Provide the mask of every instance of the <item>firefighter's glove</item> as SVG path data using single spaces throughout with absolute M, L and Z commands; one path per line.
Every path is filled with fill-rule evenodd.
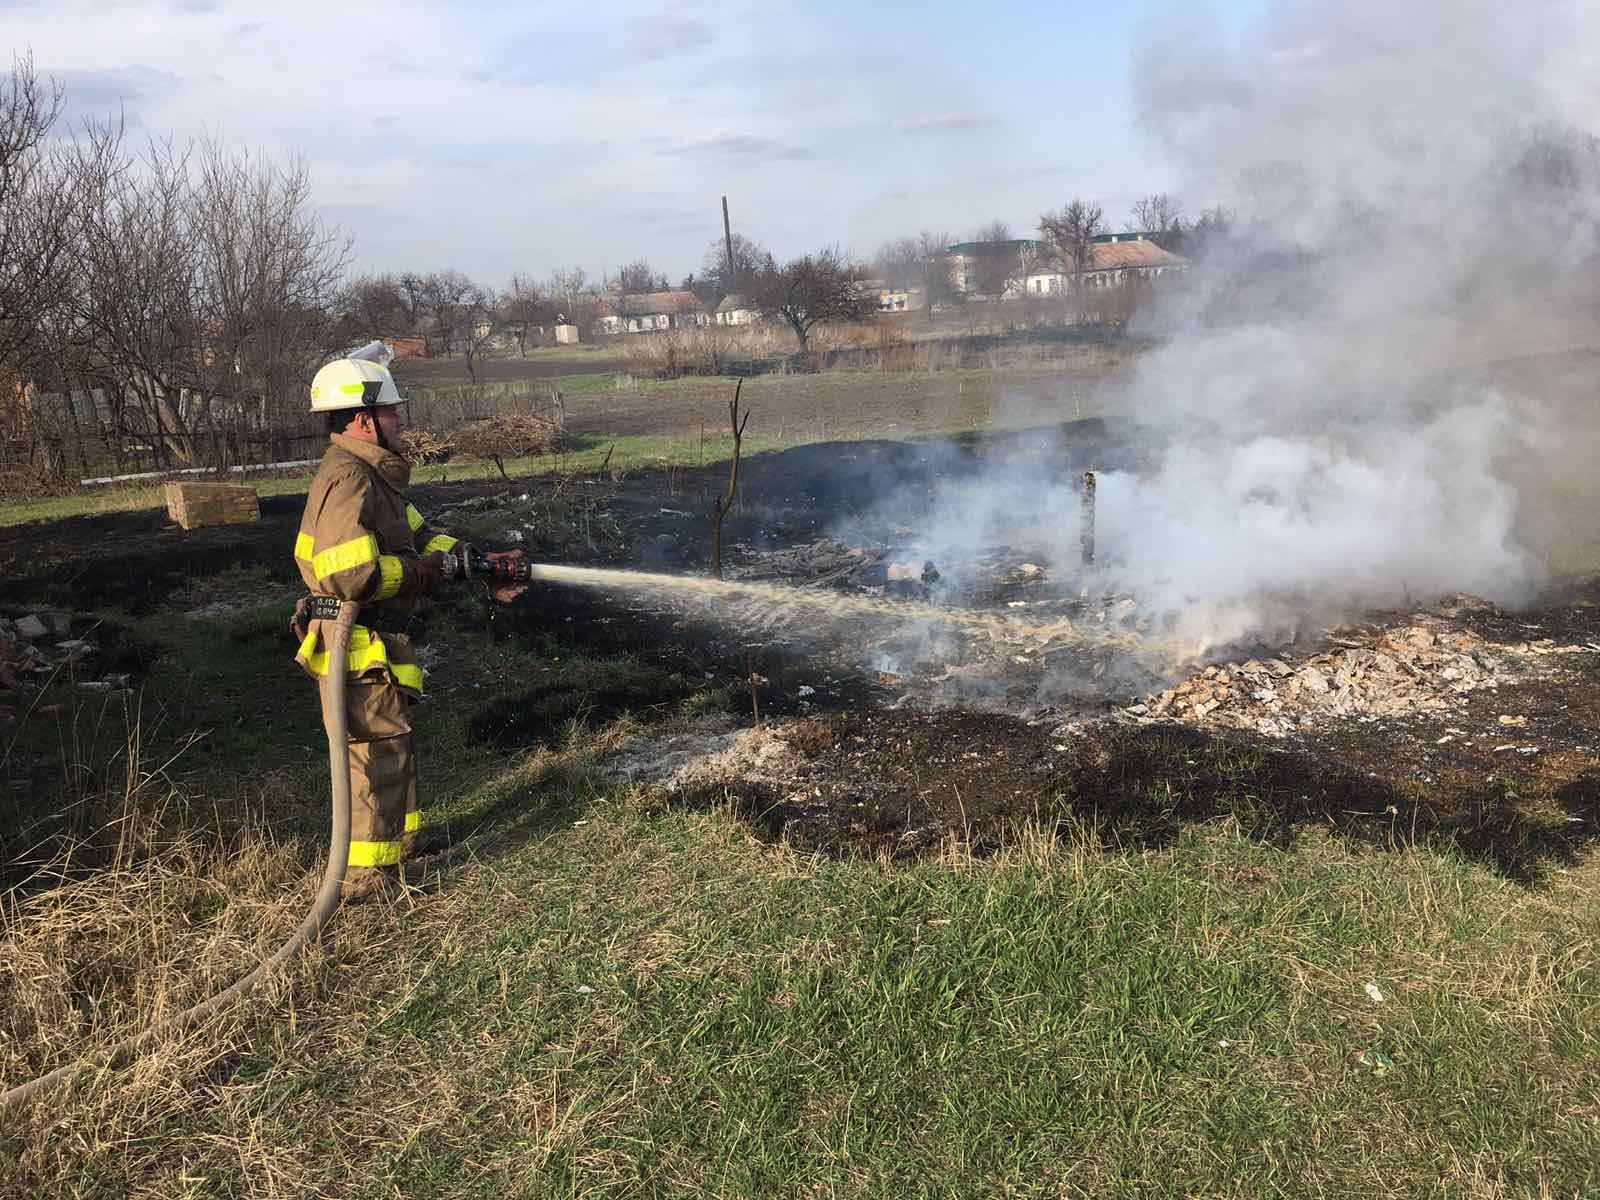
M 416 586 L 419 594 L 428 595 L 444 580 L 444 552 L 435 552 L 419 557 L 416 568 Z
M 289 623 L 289 629 L 297 645 L 302 644 L 310 631 L 310 620 L 309 611 L 310 597 L 302 596 L 297 601 Z
M 503 603 L 511 603 L 523 594 L 528 588 L 528 583 L 504 582 L 491 585 L 489 589 L 491 596 L 497 601 Z M 520 549 L 502 552 L 490 552 L 484 556 L 492 561 L 513 561 L 523 558 L 523 553 Z

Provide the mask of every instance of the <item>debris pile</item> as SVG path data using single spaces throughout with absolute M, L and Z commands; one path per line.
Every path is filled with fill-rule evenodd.
M 13 718 L 3 706 L 6 700 L 33 692 L 57 672 L 72 671 L 78 691 L 93 693 L 111 693 L 129 689 L 130 677 L 126 674 L 100 674 L 99 669 L 99 647 L 85 637 L 72 637 L 72 618 L 67 612 L 43 611 L 12 619 L 0 618 L 0 722 Z
M 1465 694 L 1515 681 L 1524 674 L 1518 658 L 1563 653 L 1600 651 L 1600 646 L 1559 646 L 1547 641 L 1504 646 L 1423 614 L 1407 624 L 1387 627 L 1369 639 L 1334 638 L 1336 648 L 1292 662 L 1285 656 L 1210 666 L 1178 685 L 1121 710 L 1123 716 L 1141 723 L 1172 721 L 1248 729 L 1279 738 L 1334 718 L 1375 719 L 1458 709 Z
M 877 563 L 880 556 L 860 546 L 847 547 L 830 539 L 824 538 L 808 544 L 777 551 L 759 552 L 743 542 L 730 548 L 728 577 L 752 582 L 781 581 L 803 586 L 820 586 L 838 582 Z

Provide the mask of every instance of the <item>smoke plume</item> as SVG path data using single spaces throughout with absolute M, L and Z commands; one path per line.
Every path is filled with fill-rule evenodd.
M 1120 406 L 1136 447 L 1100 463 L 1099 562 L 1089 585 L 1136 596 L 1142 612 L 1193 652 L 1290 637 L 1312 623 L 1461 590 L 1514 606 L 1534 596 L 1545 567 L 1518 539 L 1520 495 L 1507 470 L 1569 435 L 1557 411 L 1484 365 L 1585 342 L 1592 321 L 1600 158 L 1584 123 L 1597 109 L 1579 70 L 1582 32 L 1573 3 L 1512 6 L 1475 0 L 1279 0 L 1234 40 L 1187 11 L 1148 25 L 1135 52 L 1132 77 L 1139 118 L 1155 149 L 1177 167 L 1188 212 L 1220 202 L 1232 214 L 1231 234 L 1202 248 L 1189 274 L 1146 317 L 1157 347 L 1141 356 Z M 1077 558 L 1076 471 L 1006 469 L 952 491 L 924 522 L 935 558 L 1031 526 L 1059 566 Z

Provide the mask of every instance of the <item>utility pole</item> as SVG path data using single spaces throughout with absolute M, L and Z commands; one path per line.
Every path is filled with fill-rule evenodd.
M 727 198 L 724 194 L 721 199 L 724 224 L 726 257 L 728 285 L 730 293 L 737 290 L 736 269 L 731 238 L 731 229 Z

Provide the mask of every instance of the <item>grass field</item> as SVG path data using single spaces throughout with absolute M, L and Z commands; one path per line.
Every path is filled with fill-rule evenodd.
M 749 701 L 724 671 L 675 675 L 626 651 L 600 656 L 565 622 L 512 621 L 457 592 L 435 602 L 428 699 L 416 712 L 425 824 L 454 843 L 431 863 L 439 890 L 393 907 L 351 908 L 287 981 L 119 1071 L 87 1071 L 43 1104 L 0 1116 L 0 1195 L 24 1197 L 971 1197 L 1586 1197 L 1600 1193 L 1600 863 L 1590 854 L 1518 883 L 1444 838 L 1400 847 L 1315 825 L 1265 834 L 1262 751 L 1230 742 L 1159 744 L 1136 786 L 1152 814 L 1184 810 L 1191 791 L 1222 816 L 1180 822 L 1170 840 L 1119 843 L 1089 794 L 1044 797 L 1038 822 L 982 856 L 955 838 L 921 861 L 809 855 L 764 835 L 744 804 L 718 793 L 669 798 L 602 771 L 603 754 L 714 713 L 747 722 Z M 96 615 L 147 664 L 133 698 L 84 696 L 62 675 L 0 732 L 0 845 L 36 846 L 54 865 L 0 902 L 0 1080 L 6 1086 L 96 1050 L 225 985 L 285 937 L 309 902 L 326 839 L 326 753 L 311 686 L 294 665 L 283 617 L 295 591 L 283 565 L 202 574 L 149 610 L 110 604 Z M 1106 411 L 1114 372 L 1083 370 L 759 378 L 745 384 L 754 452 L 804 441 L 994 427 Z M 725 455 L 723 381 L 573 392 L 568 404 L 583 450 L 513 470 L 593 469 L 607 453 L 621 470 Z M 518 706 L 556 680 L 574 700 L 543 744 L 503 751 L 474 732 L 487 706 Z M 11 523 L 162 503 L 155 488 L 9 507 Z M 670 700 L 601 718 L 584 698 L 627 687 Z M 1086 736 L 1069 749 L 1104 771 L 1115 746 Z M 483 477 L 492 465 L 421 468 L 418 479 Z M 263 495 L 304 490 L 304 477 L 259 481 Z
M 458 602 L 420 732 L 429 825 L 448 825 L 466 848 L 446 858 L 444 891 L 392 910 L 352 910 L 287 993 L 259 1000 L 121 1074 L 82 1077 L 71 1093 L 14 1119 L 0 1132 L 0 1191 L 14 1196 L 1141 1195 L 1580 1196 L 1600 1185 L 1600 970 L 1595 966 L 1596 866 L 1588 863 L 1530 889 L 1439 849 L 1385 851 L 1314 833 L 1286 845 L 1245 836 L 1232 819 L 1192 826 L 1161 851 L 1107 845 L 1090 826 L 1022 837 L 995 857 L 975 861 L 954 843 L 940 859 L 911 865 L 807 857 L 762 841 L 731 807 L 675 808 L 592 771 L 595 752 L 638 735 L 635 721 L 571 726 L 554 746 L 498 761 L 470 742 L 471 704 L 516 671 L 609 682 L 646 671 L 628 660 L 586 660 L 556 634 L 532 648 L 489 635 Z M 309 688 L 286 660 L 279 607 L 141 628 L 166 651 L 144 694 L 166 729 L 146 734 L 142 800 L 189 806 L 188 837 L 128 846 L 120 863 L 9 911 L 4 934 L 7 1081 L 107 1039 L 225 979 L 287 930 L 308 894 L 326 780 Z M 122 805 L 121 720 L 82 713 L 77 749 L 110 791 L 83 802 Z M 206 734 L 155 773 L 169 743 L 193 729 Z M 684 713 L 731 703 L 714 691 L 683 702 Z M 238 577 L 222 590 L 258 594 L 268 583 Z

